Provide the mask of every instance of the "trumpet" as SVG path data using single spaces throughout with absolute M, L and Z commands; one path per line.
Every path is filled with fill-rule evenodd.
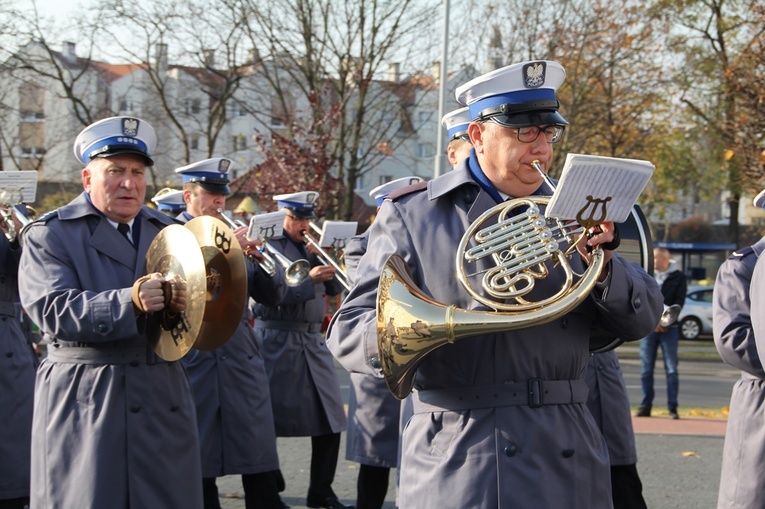
M 347 291 L 350 291 L 352 286 L 346 272 L 339 262 L 333 257 L 326 253 L 317 241 L 307 232 L 303 230 L 307 242 L 315 248 L 316 248 L 319 253 L 317 256 L 320 262 L 324 265 L 330 265 L 336 269 L 336 278 Z M 317 234 L 321 235 L 321 228 L 313 222 L 309 222 L 310 226 Z
M 301 259 L 293 262 L 263 240 L 264 249 L 261 253 L 265 259 L 259 265 L 269 278 L 274 276 L 276 272 L 275 265 L 277 261 L 281 264 L 285 271 L 285 278 L 287 285 L 292 287 L 300 285 L 308 276 L 310 269 L 310 265 L 307 260 Z M 222 219 L 233 230 L 239 227 L 248 226 L 242 221 L 229 218 L 224 212 L 222 208 L 218 208 L 216 211 Z
M 2 217 L 3 230 L 8 241 L 12 243 L 17 240 L 22 241 L 23 234 L 31 223 L 32 221 L 28 218 L 18 209 L 16 205 L 3 204 Z M 17 221 L 23 226 L 19 229 L 17 229 L 15 221 Z

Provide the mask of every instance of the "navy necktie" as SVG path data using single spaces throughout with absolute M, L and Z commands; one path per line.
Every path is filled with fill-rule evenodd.
M 128 224 L 124 223 L 118 223 L 117 229 L 128 241 L 132 246 L 132 240 L 130 236 L 130 228 Z

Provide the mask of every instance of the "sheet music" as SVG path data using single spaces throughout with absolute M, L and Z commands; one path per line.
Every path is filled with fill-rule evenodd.
M 36 193 L 38 173 L 37 171 L 0 171 L 0 201 L 7 204 L 26 203 L 33 203 L 36 197 Z
M 357 227 L 357 222 L 335 221 L 324 221 L 322 229 L 322 234 L 318 244 L 323 248 L 333 248 L 344 249 L 348 241 L 352 237 L 356 235 Z
M 648 161 L 577 154 L 568 154 L 560 180 L 545 213 L 547 217 L 577 220 L 584 225 L 583 220 L 598 223 L 605 221 L 624 222 L 655 170 L 654 165 Z
M 271 238 L 283 235 L 283 227 L 284 219 L 287 211 L 281 210 L 280 211 L 256 215 L 251 218 L 247 235 L 247 240 L 267 240 Z

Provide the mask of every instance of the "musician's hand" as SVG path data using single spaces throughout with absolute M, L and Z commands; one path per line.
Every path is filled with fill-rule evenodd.
M 161 311 L 165 306 L 165 299 L 162 284 L 165 280 L 162 274 L 158 273 L 154 273 L 141 277 L 134 283 L 132 294 L 134 304 L 140 312 L 147 313 Z
M 326 253 L 322 250 L 312 243 L 306 243 L 305 247 L 308 252 L 316 256 L 322 257 L 326 256 Z
M 592 257 L 591 250 L 596 246 L 610 243 L 615 240 L 616 225 L 612 222 L 605 222 L 591 229 L 592 233 L 589 237 L 577 244 L 577 249 L 587 265 L 591 264 Z M 613 257 L 615 250 L 607 249 L 604 248 L 604 267 L 599 278 L 600 281 L 604 281 L 608 273 L 607 264 L 609 260 Z
M 333 279 L 336 273 L 336 269 L 332 266 L 321 265 L 313 267 L 310 271 L 309 275 L 313 283 L 315 284 L 329 281 Z
M 257 262 L 262 262 L 265 258 L 260 251 L 260 246 L 262 246 L 262 241 L 257 239 L 251 240 L 247 239 L 248 228 L 244 227 L 240 227 L 233 231 L 245 255 L 254 257 Z
M 178 313 L 182 312 L 186 309 L 187 301 L 187 283 L 176 273 L 168 282 L 171 292 L 171 299 L 166 308 L 172 313 Z

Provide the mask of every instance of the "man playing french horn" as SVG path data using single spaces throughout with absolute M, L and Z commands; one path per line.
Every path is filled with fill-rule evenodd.
M 507 325 L 484 326 L 478 312 L 502 309 L 512 299 L 504 298 L 495 305 L 486 305 L 486 296 L 518 288 L 513 283 L 476 292 L 473 284 L 493 269 L 490 265 L 525 251 L 525 245 L 509 245 L 500 256 L 487 256 L 474 263 L 476 269 L 454 273 L 455 250 L 478 217 L 508 199 L 553 194 L 534 164 L 537 160 L 545 172 L 552 161 L 553 143 L 559 141 L 568 122 L 559 113 L 555 92 L 566 77 L 563 67 L 552 61 L 518 63 L 481 76 L 457 88 L 457 100 L 470 108 L 469 136 L 474 147 L 468 159 L 448 174 L 390 195 L 371 228 L 367 253 L 360 261 L 354 287 L 329 326 L 328 345 L 335 356 L 348 370 L 381 375 L 381 365 L 399 367 L 408 355 L 418 361 L 411 400 L 413 413 L 403 428 L 398 504 L 402 509 L 456 507 L 485 508 L 612 508 L 608 452 L 603 438 L 585 404 L 588 393 L 583 374 L 588 363 L 590 331 L 595 324 L 621 339 L 636 340 L 652 330 L 659 319 L 663 308 L 660 290 L 648 273 L 616 255 L 615 224 L 605 221 L 571 252 L 572 237 L 556 232 L 564 257 L 544 262 L 529 262 L 516 276 L 532 288 L 520 301 L 544 301 L 558 294 L 567 277 L 560 272 L 560 260 L 566 258 L 573 273 L 591 281 L 568 308 L 553 301 L 551 318 L 537 318 L 538 312 L 482 313 L 487 321 L 505 321 Z M 399 255 L 398 265 L 412 273 L 409 288 L 418 285 L 428 302 L 398 305 L 403 296 L 390 281 L 396 279 L 386 263 L 391 255 Z M 389 306 L 395 309 L 399 339 L 410 353 L 381 349 L 377 333 L 389 320 L 378 315 Z M 441 303 L 447 320 L 467 315 L 474 320 L 466 325 L 434 323 L 433 303 Z M 420 337 L 411 330 L 419 307 L 429 310 L 423 319 L 432 337 Z M 444 346 L 423 356 L 419 345 L 446 336 Z M 530 199 L 508 219 L 520 221 L 536 207 Z M 399 397 L 407 396 L 410 378 L 393 387 Z M 472 249 L 482 244 L 477 235 L 466 246 Z M 462 278 L 474 287 L 470 291 L 460 282 Z M 498 223 L 481 226 L 487 233 Z M 506 283 L 510 276 L 500 276 L 497 282 Z

